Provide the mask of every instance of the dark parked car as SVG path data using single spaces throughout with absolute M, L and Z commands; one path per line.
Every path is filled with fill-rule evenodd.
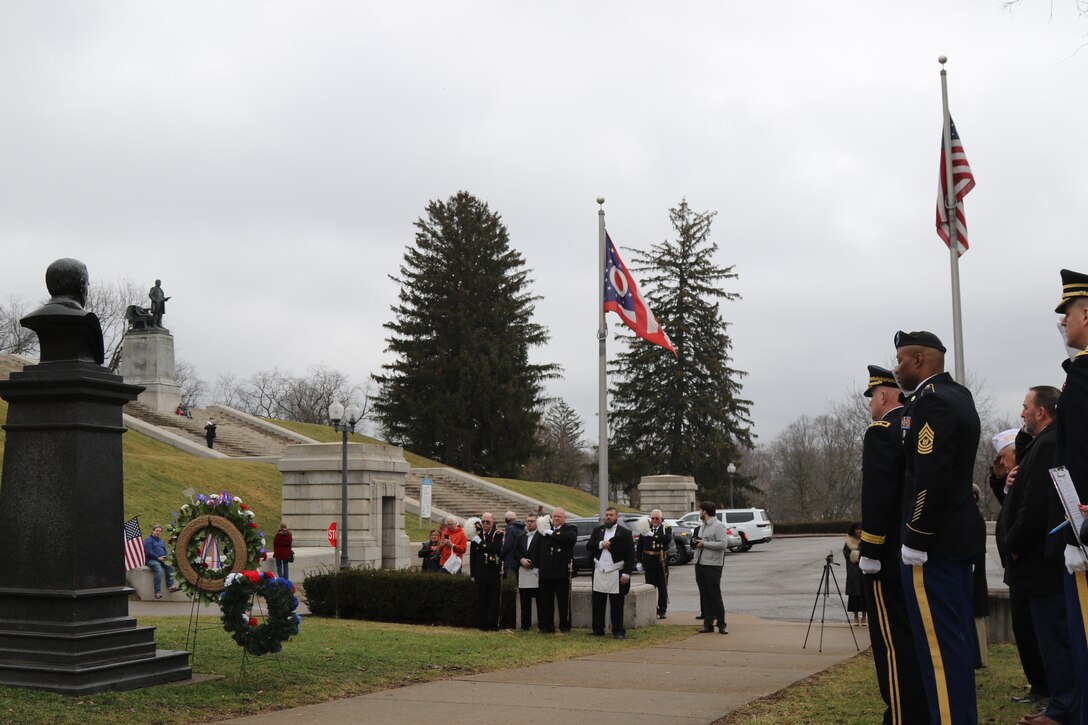
M 593 557 L 586 547 L 593 530 L 599 523 L 598 516 L 589 518 L 570 518 L 567 522 L 575 525 L 578 531 L 578 537 L 573 556 L 573 563 L 574 575 L 591 572 L 593 565 Z M 674 529 L 674 538 L 670 546 L 668 554 L 668 560 L 670 564 L 683 564 L 691 559 L 690 546 L 686 546 Z M 636 547 L 640 536 L 636 522 L 643 515 L 637 514 L 621 514 L 619 524 L 631 530 Z

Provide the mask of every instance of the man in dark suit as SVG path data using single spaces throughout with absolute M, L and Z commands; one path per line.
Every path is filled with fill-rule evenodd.
M 872 422 L 864 434 L 862 469 L 862 526 L 859 567 L 863 573 L 863 585 L 869 618 L 874 662 L 879 690 L 886 705 L 883 720 L 884 724 L 928 722 L 929 717 L 923 690 L 912 631 L 908 616 L 899 563 L 904 477 L 904 458 L 901 440 L 900 421 L 903 410 L 899 388 L 891 371 L 877 365 L 868 365 L 868 385 L 863 395 L 869 398 Z
M 499 606 L 502 566 L 501 552 L 504 535 L 495 528 L 493 514 L 484 512 L 477 527 L 477 533 L 472 539 L 470 555 L 472 578 L 476 581 L 478 592 L 478 623 L 480 631 L 498 631 Z
M 539 571 L 543 538 L 537 528 L 537 513 L 531 513 L 526 517 L 525 530 L 516 538 L 513 549 L 517 562 L 518 587 L 521 613 L 521 631 L 528 631 L 531 627 L 533 606 L 536 602 L 538 624 L 540 619 L 540 607 L 539 602 L 540 582 Z
M 503 564 L 503 578 L 518 576 L 519 563 L 515 547 L 517 541 L 525 531 L 525 525 L 516 519 L 516 514 L 512 511 L 506 511 L 504 518 L 505 522 L 503 547 L 501 553 Z
M 672 537 L 671 527 L 664 523 L 662 511 L 655 508 L 650 515 L 650 531 L 640 537 L 637 545 L 639 562 L 645 571 L 646 583 L 653 585 L 657 591 L 657 618 L 662 619 L 666 618 L 668 599 L 667 585 L 668 581 L 668 567 L 667 556 Z
M 895 376 L 907 399 L 900 422 L 905 460 L 902 543 L 900 551 L 904 591 L 932 722 L 955 724 L 978 722 L 974 672 L 976 653 L 973 613 L 972 559 L 983 551 L 984 543 L 976 535 L 979 514 L 971 486 L 981 427 L 971 392 L 944 371 L 944 347 L 933 332 L 899 332 L 895 335 L 896 359 Z
M 1056 437 L 1053 423 L 1060 392 L 1052 386 L 1035 386 L 1026 393 L 1022 408 L 1023 431 L 1016 444 L 1018 465 L 1009 476 L 1012 481 L 1004 506 L 1009 507 L 1004 536 L 1006 551 L 1006 584 L 1025 598 L 1049 692 L 1049 703 L 1030 721 L 1039 725 L 1080 722 L 1079 688 L 1073 673 L 1064 596 L 1062 559 L 1046 557 L 1046 544 L 1050 529 L 1048 522 L 1049 496 L 1054 489 L 1048 470 L 1053 464 Z
M 558 605 L 560 631 L 566 633 L 571 629 L 570 594 L 570 581 L 573 550 L 577 539 L 577 528 L 572 524 L 566 524 L 566 511 L 561 508 L 556 508 L 551 515 L 551 528 L 542 531 L 540 574 L 539 625 L 540 633 L 555 633 L 555 606 Z
M 605 510 L 604 523 L 594 529 L 586 546 L 595 559 L 592 590 L 592 635 L 604 636 L 604 618 L 606 601 L 610 608 L 612 635 L 618 639 L 625 639 L 624 614 L 624 599 L 630 588 L 630 577 L 634 567 L 635 553 L 633 537 L 629 529 L 619 525 L 617 509 L 610 507 Z

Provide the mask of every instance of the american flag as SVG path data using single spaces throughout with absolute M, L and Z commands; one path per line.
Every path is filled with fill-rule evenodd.
M 146 563 L 145 553 L 141 531 L 138 521 L 138 517 L 134 517 L 125 523 L 124 530 L 125 570 L 126 571 L 142 566 Z
M 961 256 L 968 248 L 968 240 L 963 199 L 975 187 L 975 181 L 954 123 L 950 118 L 952 153 L 952 179 L 956 202 L 956 218 L 957 256 Z M 946 206 L 947 200 L 945 148 L 942 138 L 939 178 L 939 194 L 936 211 L 936 232 L 948 247 L 950 244 L 950 232 Z
M 203 544 L 200 562 L 207 564 L 208 568 L 213 570 L 217 570 L 223 567 L 222 557 L 219 544 L 217 539 L 210 530 Z
M 676 354 L 670 339 L 640 295 L 633 277 L 619 256 L 614 244 L 606 232 L 606 252 L 604 288 L 604 310 L 617 313 L 623 322 L 641 337 Z

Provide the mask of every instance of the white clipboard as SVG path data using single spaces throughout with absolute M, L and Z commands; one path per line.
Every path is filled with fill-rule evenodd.
M 1082 553 L 1088 558 L 1088 551 L 1080 540 L 1080 533 L 1085 517 L 1079 510 L 1079 496 L 1069 473 L 1065 466 L 1048 469 L 1063 509 L 1073 529 L 1074 537 Z

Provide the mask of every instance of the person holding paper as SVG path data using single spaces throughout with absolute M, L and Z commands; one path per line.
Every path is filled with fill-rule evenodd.
M 538 623 L 540 618 L 539 591 L 539 571 L 542 543 L 542 537 L 537 529 L 538 515 L 531 512 L 526 518 L 525 529 L 517 538 L 514 545 L 514 552 L 518 559 L 517 577 L 521 614 L 521 631 L 529 631 L 531 627 L 533 607 L 536 603 Z
M 1088 410 L 1088 289 L 1088 275 L 1063 268 L 1060 273 L 1062 284 L 1062 296 L 1055 310 L 1061 317 L 1059 325 L 1069 357 L 1063 364 L 1067 375 L 1057 406 L 1055 417 L 1055 443 L 1054 468 L 1063 467 L 1076 492 L 1077 504 L 1088 501 Z M 1064 578 L 1065 600 L 1074 673 L 1080 688 L 1082 716 L 1088 713 L 1088 646 L 1084 622 L 1088 614 L 1088 560 L 1077 537 L 1076 527 L 1067 526 L 1049 538 L 1064 544 L 1064 558 L 1067 574 Z M 1061 517 L 1060 511 L 1051 521 Z

